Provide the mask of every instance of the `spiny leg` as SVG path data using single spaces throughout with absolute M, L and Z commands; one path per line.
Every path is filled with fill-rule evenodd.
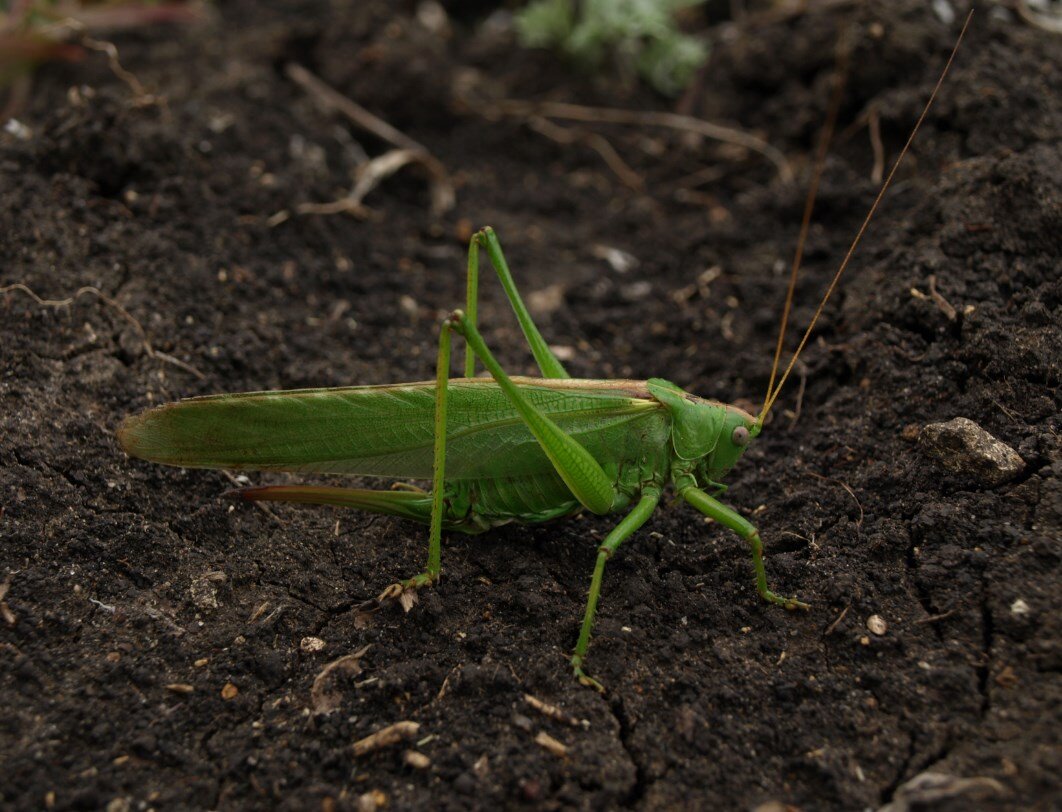
M 654 511 L 660 499 L 660 491 L 647 489 L 636 506 L 608 535 L 599 550 L 591 582 L 584 618 L 578 640 L 571 662 L 575 676 L 584 685 L 603 691 L 603 686 L 585 673 L 582 667 L 589 644 L 592 626 L 600 593 L 605 564 L 621 544 L 642 526 Z
M 534 406 L 504 371 L 490 352 L 476 328 L 461 311 L 455 311 L 446 322 L 449 327 L 463 336 L 475 355 L 486 367 L 532 433 L 562 479 L 580 503 L 590 511 L 599 514 L 610 513 L 615 495 L 614 484 L 597 461 L 578 441 L 564 431 L 544 413 Z
M 410 579 L 393 584 L 383 591 L 378 598 L 379 603 L 394 598 L 402 597 L 402 605 L 407 611 L 412 606 L 414 591 L 418 588 L 430 585 L 439 578 L 441 570 L 441 537 L 445 506 L 445 468 L 448 396 L 448 386 L 451 351 L 451 325 L 448 319 L 440 328 L 437 370 L 434 427 L 434 443 L 432 501 L 429 537 L 429 550 L 426 570 Z
M 768 588 L 763 558 L 763 545 L 757 529 L 737 512 L 697 488 L 687 487 L 680 492 L 680 496 L 698 511 L 734 531 L 750 544 L 753 564 L 758 592 L 765 601 L 783 606 L 787 609 L 810 609 L 809 605 L 794 598 L 788 598 L 777 595 Z
M 549 348 L 529 313 L 518 291 L 496 235 L 489 226 L 474 234 L 470 242 L 468 260 L 468 269 L 465 317 L 474 328 L 477 324 L 478 295 L 479 247 L 484 247 L 495 269 L 537 364 L 545 378 L 569 378 L 567 371 Z M 475 377 L 475 353 L 469 344 L 465 356 L 465 377 Z

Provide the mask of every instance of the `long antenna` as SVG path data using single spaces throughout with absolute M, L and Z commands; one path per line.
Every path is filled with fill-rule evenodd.
M 757 420 L 760 426 L 777 398 L 792 370 L 827 302 L 830 298 L 856 250 L 892 181 L 930 109 L 946 77 L 961 44 L 974 12 L 970 10 L 951 53 L 936 84 L 911 133 L 878 193 L 871 207 L 817 308 L 796 350 L 790 360 L 780 381 L 767 400 Z
M 779 366 L 789 316 L 791 312 L 797 279 L 810 227 L 811 219 L 826 159 L 839 113 L 848 71 L 849 45 L 842 42 L 838 47 L 834 84 L 826 120 L 820 134 L 816 150 L 812 179 L 807 194 L 796 248 L 792 263 L 784 307 L 763 409 L 765 414 L 773 390 Z

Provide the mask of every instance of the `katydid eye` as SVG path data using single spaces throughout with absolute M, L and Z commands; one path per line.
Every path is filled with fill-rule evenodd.
M 742 447 L 746 446 L 748 444 L 750 436 L 749 430 L 743 426 L 737 426 L 732 433 L 732 442 L 735 446 Z

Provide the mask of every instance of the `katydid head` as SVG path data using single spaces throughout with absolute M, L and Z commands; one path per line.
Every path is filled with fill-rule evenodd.
M 719 482 L 736 463 L 760 430 L 758 419 L 737 406 L 690 395 L 674 384 L 661 379 L 651 379 L 646 383 L 650 393 L 667 408 L 671 418 L 671 440 L 674 456 L 682 470 L 693 472 L 699 484 L 706 485 Z
M 697 468 L 697 479 L 704 485 L 721 482 L 738 461 L 759 433 L 760 427 L 755 417 L 737 406 L 726 404 L 705 402 L 703 408 L 716 410 L 721 415 L 721 423 L 717 441 L 714 448 L 699 461 Z

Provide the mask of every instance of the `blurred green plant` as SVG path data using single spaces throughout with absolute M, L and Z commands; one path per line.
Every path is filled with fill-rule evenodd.
M 535 0 L 516 16 L 517 31 L 522 44 L 528 47 L 556 48 L 587 69 L 598 69 L 610 58 L 623 70 L 636 72 L 661 93 L 674 96 L 685 87 L 708 54 L 707 43 L 679 31 L 675 15 L 682 10 L 699 4 L 704 0 Z
M 77 40 L 88 33 L 123 30 L 161 22 L 188 22 L 201 16 L 201 6 L 197 3 L 175 2 L 148 2 L 133 0 L 0 0 L 0 89 L 25 80 L 41 63 L 62 61 L 70 62 L 82 59 L 87 51 Z

